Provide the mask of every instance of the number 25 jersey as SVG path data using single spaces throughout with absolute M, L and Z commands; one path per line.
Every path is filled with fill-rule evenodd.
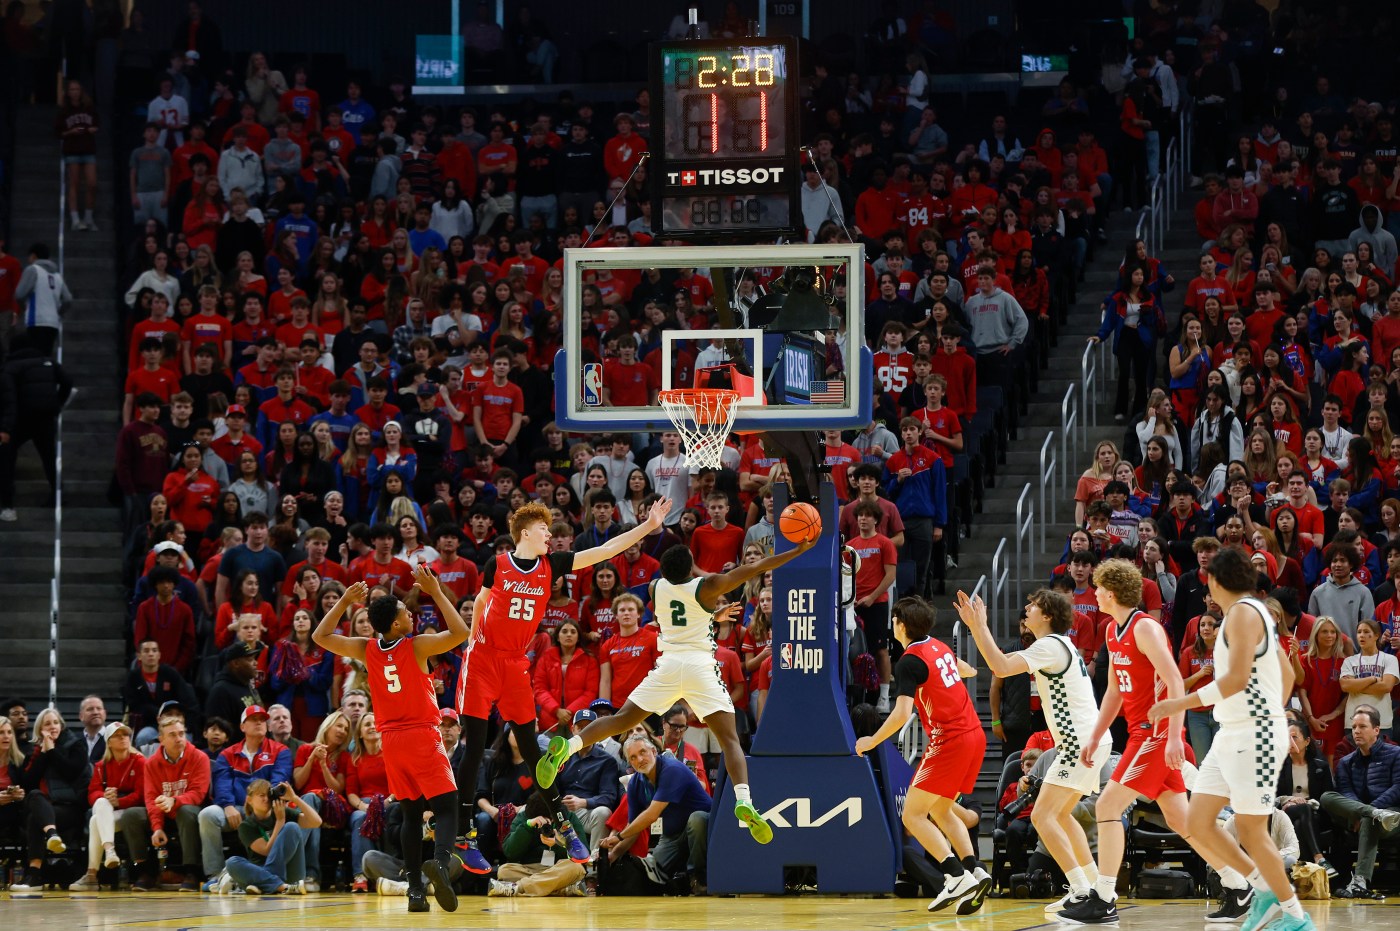
M 441 718 L 432 681 L 419 665 L 415 655 L 412 637 L 403 637 L 391 643 L 373 639 L 366 645 L 365 662 L 371 701 L 377 728 L 384 732 L 427 726 L 436 728 Z
M 486 562 L 481 585 L 492 592 L 486 614 L 478 625 L 475 646 L 479 644 L 504 653 L 525 655 L 545 616 L 545 607 L 551 596 L 554 580 L 573 571 L 574 553 L 552 553 L 543 558 L 523 561 L 507 551 Z

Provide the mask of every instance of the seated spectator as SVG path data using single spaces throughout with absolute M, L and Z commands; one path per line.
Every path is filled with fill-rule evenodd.
M 193 692 L 177 670 L 163 662 L 159 644 L 155 639 L 145 639 L 138 644 L 136 661 L 123 684 L 121 694 L 128 724 L 135 730 L 134 744 L 138 747 L 158 740 L 156 725 L 158 709 L 165 703 L 172 700 L 194 706 Z
M 663 742 L 664 752 L 683 763 L 697 778 L 706 792 L 712 794 L 709 778 L 705 763 L 700 749 L 684 739 L 689 727 L 686 708 L 682 705 L 675 705 L 663 717 Z
M 1334 790 L 1332 773 L 1325 756 L 1319 753 L 1306 722 L 1294 720 L 1289 724 L 1289 762 L 1281 770 L 1277 789 L 1280 808 L 1291 820 L 1298 840 L 1299 858 L 1322 867 L 1331 878 L 1337 871 L 1327 860 L 1318 841 L 1316 830 L 1316 808 L 1311 802 Z
M 225 894 L 234 883 L 250 895 L 293 893 L 304 894 L 308 889 L 306 874 L 309 858 L 309 841 L 321 826 L 320 814 L 309 806 L 292 806 L 288 803 L 296 796 L 293 790 L 286 782 L 277 783 L 278 795 L 273 799 L 271 783 L 258 778 L 248 785 L 239 835 L 248 856 L 232 856 L 227 862 L 228 882 L 219 884 L 218 891 Z
M 583 885 L 584 867 L 553 849 L 559 844 L 553 825 L 553 816 L 545 799 L 536 792 L 515 815 L 502 845 L 504 861 L 497 870 L 497 878 L 489 880 L 487 896 L 498 897 L 567 895 L 586 896 L 587 892 Z M 570 811 L 569 819 L 575 831 L 582 835 L 584 826 L 576 814 Z
M 1030 853 L 1034 851 L 1037 834 L 1030 820 L 1035 803 L 1032 799 L 1004 826 L 1008 839 L 1006 847 L 1011 860 L 1011 868 L 1013 873 L 1026 871 Z M 1041 751 L 1032 749 L 1023 752 L 1019 762 L 1024 776 L 1009 785 L 997 804 L 998 822 L 1010 803 L 1031 793 L 1031 786 L 1028 778 L 1035 763 L 1043 755 Z
M 61 714 L 51 706 L 42 711 L 35 720 L 31 742 L 22 773 L 22 784 L 30 796 L 44 798 L 52 805 L 59 820 L 76 822 L 87 807 L 87 789 L 91 774 L 86 743 L 78 733 L 69 730 Z M 47 825 L 45 832 L 49 848 L 64 847 L 55 830 L 49 832 Z
M 132 750 L 132 730 L 126 723 L 114 722 L 105 726 L 102 732 L 106 747 L 102 759 L 95 764 L 88 790 L 88 802 L 91 808 L 89 824 L 88 867 L 83 877 L 68 887 L 72 891 L 98 891 L 98 866 L 114 871 L 121 862 L 115 847 L 116 830 L 120 830 L 126 840 L 132 875 L 140 875 L 148 869 L 149 849 L 149 821 L 144 804 L 144 757 Z
M 350 807 L 349 826 L 353 871 L 352 892 L 368 892 L 369 883 L 363 863 L 367 852 L 379 851 L 390 809 L 397 809 L 398 803 L 391 798 L 383 756 L 381 737 L 376 725 L 374 714 L 367 712 L 361 716 L 355 731 L 352 765 L 346 780 L 346 799 Z
M 646 737 L 629 736 L 624 745 L 627 760 L 635 772 L 627 787 L 628 810 L 635 813 L 625 827 L 602 840 L 600 847 L 607 850 L 610 861 L 615 861 L 630 849 L 639 836 L 649 833 L 654 822 L 660 820 L 662 828 L 653 852 L 656 864 L 670 880 L 688 874 L 692 891 L 703 892 L 706 886 L 706 860 L 709 818 L 712 801 L 696 777 L 683 762 L 657 753 L 656 745 Z
M 475 821 L 480 849 L 488 859 L 495 860 L 501 845 L 512 824 L 515 811 L 523 808 L 533 786 L 533 771 L 525 763 L 516 741 L 515 728 L 507 723 L 490 748 L 490 762 L 482 768 L 475 791 L 476 812 Z
M 0 719 L 0 828 L 11 830 L 22 828 L 25 834 L 25 850 L 27 861 L 20 880 L 10 885 L 10 892 L 42 892 L 43 884 L 39 874 L 46 853 L 62 853 L 66 848 L 58 834 L 53 806 L 44 794 L 26 789 L 24 775 L 25 755 L 20 746 L 15 726 L 9 717 Z
M 243 740 L 219 752 L 211 768 L 211 804 L 199 812 L 199 829 L 205 874 L 210 878 L 204 891 L 213 891 L 218 885 L 221 871 L 225 868 L 222 833 L 238 831 L 243 818 L 240 802 L 248 793 L 251 783 L 257 780 L 269 780 L 279 785 L 291 777 L 292 757 L 288 749 L 268 736 L 268 713 L 259 705 L 251 705 L 241 715 L 240 724 Z
M 602 839 L 608 833 L 606 823 L 619 803 L 621 769 L 616 754 L 600 743 L 592 746 L 584 753 L 572 755 L 557 775 L 556 784 L 564 805 L 583 826 L 580 836 L 588 836 L 589 849 L 596 852 Z M 574 712 L 570 734 L 577 734 L 598 717 L 598 712 L 587 708 Z
M 254 683 L 258 670 L 258 660 L 262 653 L 262 645 L 239 640 L 225 648 L 219 655 L 219 661 L 222 668 L 206 696 L 203 710 L 207 716 L 217 716 L 229 721 L 240 720 L 245 709 L 253 705 L 263 706 Z
M 182 859 L 181 891 L 198 892 L 200 888 L 201 854 L 199 815 L 210 788 L 210 759 L 188 743 L 184 715 L 171 714 L 160 717 L 160 746 L 147 760 L 144 779 L 145 806 L 152 831 L 151 844 L 158 851 L 167 847 L 170 839 L 166 827 L 177 827 Z M 149 874 L 133 878 L 132 891 L 148 891 L 157 886 L 156 865 L 160 860 L 152 860 Z
M 565 619 L 556 626 L 553 635 L 554 645 L 545 650 L 537 661 L 533 679 L 538 710 L 538 724 L 540 732 L 571 725 L 578 713 L 587 709 L 590 703 L 598 697 L 600 672 L 598 660 L 581 648 L 579 622 L 573 619 Z
M 1356 750 L 1342 758 L 1336 766 L 1336 791 L 1324 793 L 1320 799 L 1321 808 L 1333 817 L 1337 830 L 1347 834 L 1356 831 L 1357 855 L 1351 881 L 1335 895 L 1345 898 L 1375 898 L 1369 887 L 1375 866 L 1380 841 L 1400 835 L 1400 773 L 1400 747 L 1381 739 L 1380 715 L 1371 704 L 1357 707 L 1351 719 L 1351 731 Z

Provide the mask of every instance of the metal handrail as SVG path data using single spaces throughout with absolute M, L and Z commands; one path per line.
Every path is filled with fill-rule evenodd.
M 990 584 L 991 598 L 987 601 L 994 633 L 999 638 L 1005 636 L 1005 631 L 1000 628 L 1008 623 L 1006 618 L 1010 608 L 1009 593 L 1009 578 L 1011 570 L 1006 564 L 1005 552 L 1007 547 L 1007 540 L 1004 536 L 999 542 L 992 558 Z
M 1046 553 L 1046 529 L 1048 524 L 1055 522 L 1056 506 L 1056 491 L 1055 486 L 1058 461 L 1054 448 L 1055 432 L 1050 430 L 1043 442 L 1040 453 L 1039 479 L 1040 483 L 1039 495 L 1040 515 L 1040 553 Z
M 1102 348 L 1095 350 L 1096 346 L 1101 347 L 1105 344 L 1101 342 L 1087 344 L 1081 356 L 1081 379 L 1080 383 L 1081 393 L 1080 408 L 1084 415 L 1081 421 L 1081 446 L 1087 447 L 1087 430 L 1089 426 L 1097 427 L 1096 404 L 1101 394 L 1099 387 L 1100 370 L 1104 367 L 1101 363 Z M 1094 404 L 1090 403 L 1092 397 Z
M 58 415 L 55 430 L 54 508 L 53 569 L 50 592 L 49 707 L 56 707 L 58 699 L 58 655 L 59 633 L 60 589 L 62 568 L 63 468 L 63 408 Z M 68 196 L 64 160 L 61 155 L 58 160 L 59 190 L 57 229 L 57 266 L 61 277 L 65 270 L 66 246 L 65 212 Z M 60 324 L 54 350 L 54 361 L 61 367 L 63 360 L 63 339 L 64 327 Z M 67 73 L 65 58 L 62 73 Z
M 1075 443 L 1074 434 L 1079 424 L 1079 397 L 1076 393 L 1076 387 L 1072 383 L 1066 389 L 1061 406 L 1062 421 L 1060 443 L 1060 464 L 1063 476 L 1062 487 L 1069 488 L 1069 472 L 1073 458 L 1071 454 L 1077 451 L 1079 444 Z
M 1028 575 L 1027 563 L 1033 563 L 1034 555 L 1035 503 L 1031 494 L 1032 488 L 1031 483 L 1026 483 L 1016 503 L 1015 538 L 1015 580 L 1016 604 L 1020 605 L 1023 595 L 1023 584 Z

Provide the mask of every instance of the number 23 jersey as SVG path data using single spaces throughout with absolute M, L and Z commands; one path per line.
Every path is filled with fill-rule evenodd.
M 912 696 L 918 717 L 932 742 L 945 742 L 971 731 L 981 731 L 981 724 L 970 695 L 959 674 L 957 659 L 945 644 L 934 638 L 927 638 L 909 646 L 895 665 L 894 674 L 897 696 Z
M 507 551 L 486 562 L 481 584 L 491 592 L 487 613 L 478 626 L 476 643 L 509 654 L 525 654 L 544 618 L 546 605 L 551 596 L 553 581 L 572 572 L 574 564 L 574 553 L 551 553 L 542 559 L 522 560 Z

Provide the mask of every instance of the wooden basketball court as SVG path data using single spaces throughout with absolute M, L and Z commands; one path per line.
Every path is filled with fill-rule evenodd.
M 1044 900 L 990 899 L 980 914 L 963 919 L 947 912 L 929 914 L 924 899 L 869 899 L 810 896 L 722 898 L 490 899 L 482 897 L 464 898 L 457 913 L 408 914 L 402 898 L 337 895 L 301 897 L 198 896 L 187 894 L 71 894 L 50 892 L 42 899 L 0 899 L 0 927 L 89 929 L 134 928 L 205 929 L 300 929 L 493 928 L 523 931 L 611 931 L 615 929 L 655 929 L 659 931 L 702 931 L 706 929 L 770 929 L 774 931 L 914 931 L 918 929 L 966 929 L 970 931 L 1017 931 L 1061 927 L 1043 915 Z M 1121 927 L 1155 931 L 1200 931 L 1208 904 L 1203 901 L 1120 901 Z M 1400 923 L 1400 910 L 1384 902 L 1305 902 L 1319 929 L 1342 931 L 1395 927 Z

